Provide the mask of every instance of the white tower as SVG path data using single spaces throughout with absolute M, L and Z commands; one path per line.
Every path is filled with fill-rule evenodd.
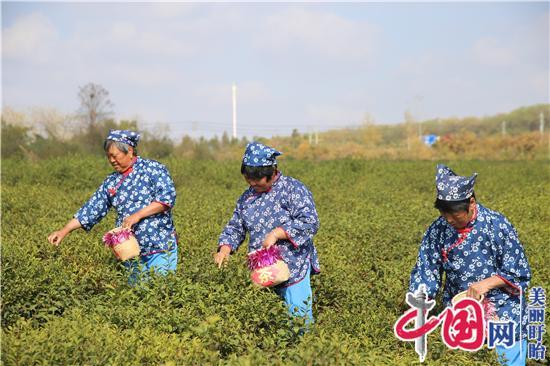
M 233 84 L 232 89 L 232 96 L 233 116 L 233 120 L 232 118 L 233 124 L 233 133 L 232 135 L 235 140 L 237 137 L 237 88 L 234 82 Z

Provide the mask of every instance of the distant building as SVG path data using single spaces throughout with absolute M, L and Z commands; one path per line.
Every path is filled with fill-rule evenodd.
M 428 135 L 424 135 L 423 137 L 423 141 L 427 146 L 431 147 L 439 138 L 439 136 L 432 134 Z

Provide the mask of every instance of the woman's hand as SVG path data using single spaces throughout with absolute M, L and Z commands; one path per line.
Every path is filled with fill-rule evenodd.
M 286 233 L 283 229 L 279 228 L 275 228 L 275 229 L 268 233 L 266 236 L 262 245 L 263 248 L 268 248 L 273 245 L 279 240 L 289 239 L 288 238 Z
M 133 226 L 138 223 L 141 219 L 140 215 L 137 214 L 139 213 L 135 213 L 129 216 L 124 219 L 122 224 L 122 228 L 127 229 L 132 229 Z
M 276 244 L 277 240 L 278 240 L 276 234 L 275 234 L 272 232 L 271 232 L 267 234 L 262 245 L 263 248 L 268 248 L 273 245 Z
M 224 245 L 222 246 L 221 246 L 218 252 L 214 254 L 214 260 L 215 262 L 218 266 L 218 268 L 222 268 L 223 265 L 226 264 L 229 259 L 230 255 L 231 249 L 229 245 Z
M 506 284 L 501 278 L 495 275 L 495 276 L 490 277 L 478 282 L 474 283 L 468 288 L 467 292 L 467 296 L 475 299 L 479 300 L 489 291 L 494 288 L 504 287 Z
M 57 246 L 59 245 L 66 236 L 69 233 L 62 229 L 61 230 L 55 231 L 49 235 L 47 239 L 49 243 L 54 245 Z
M 479 300 L 483 297 L 485 293 L 489 291 L 489 290 L 483 282 L 484 281 L 480 281 L 473 284 L 468 288 L 467 292 L 467 296 L 474 299 Z
M 77 219 L 73 218 L 60 230 L 52 232 L 48 237 L 47 239 L 49 243 L 58 246 L 67 235 L 74 230 L 75 230 L 82 227 L 80 223 Z

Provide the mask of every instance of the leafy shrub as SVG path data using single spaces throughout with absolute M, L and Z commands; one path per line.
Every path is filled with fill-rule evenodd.
M 398 341 L 393 334 L 393 323 L 406 308 L 404 298 L 410 271 L 414 263 L 422 234 L 435 217 L 433 177 L 435 164 L 430 162 L 338 160 L 315 162 L 288 160 L 281 162 L 282 172 L 302 180 L 313 191 L 321 221 L 321 229 L 315 240 L 320 254 L 322 275 L 312 277 L 315 323 L 310 333 L 297 338 L 288 322 L 284 305 L 274 293 L 251 287 L 245 263 L 245 243 L 222 272 L 213 265 L 212 257 L 220 230 L 229 218 L 237 198 L 246 185 L 239 172 L 240 161 L 218 162 L 213 161 L 169 159 L 163 161 L 169 168 L 176 184 L 178 195 L 174 215 L 180 240 L 179 267 L 174 275 L 153 279 L 145 285 L 134 288 L 128 287 L 124 270 L 101 244 L 101 235 L 112 227 L 115 216 L 111 214 L 89 233 L 73 232 L 58 248 L 46 243 L 47 234 L 65 223 L 98 186 L 110 169 L 105 159 L 73 156 L 36 162 L 7 159 L 2 160 L 2 363 L 6 365 L 50 364 L 179 365 L 223 364 L 232 365 L 294 364 L 345 365 L 402 365 L 418 363 L 413 344 Z M 451 164 L 454 170 L 462 174 L 479 173 L 476 194 L 480 202 L 505 214 L 516 225 L 534 273 L 532 284 L 549 288 L 550 268 L 547 264 L 550 258 L 546 245 L 549 235 L 548 168 L 544 162 L 491 162 L 465 161 Z M 437 331 L 429 337 L 429 365 L 479 365 L 496 364 L 494 353 L 486 350 L 475 353 L 448 350 L 442 343 Z

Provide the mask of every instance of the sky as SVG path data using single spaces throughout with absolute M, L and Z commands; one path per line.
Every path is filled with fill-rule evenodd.
M 24 111 L 34 107 L 54 108 L 63 113 L 74 113 L 79 107 L 78 88 L 90 82 L 99 84 L 109 91 L 115 119 L 136 119 L 141 127 L 154 131 L 169 128 L 170 137 L 178 138 L 184 134 L 209 137 L 232 131 L 232 84 L 237 86 L 237 136 L 288 135 L 293 129 L 308 132 L 360 125 L 367 119 L 379 124 L 402 123 L 406 110 L 417 120 L 440 118 L 491 115 L 538 103 L 550 103 L 549 68 L 550 2 L 439 2 L 269 3 L 238 3 L 2 2 L 2 105 Z

